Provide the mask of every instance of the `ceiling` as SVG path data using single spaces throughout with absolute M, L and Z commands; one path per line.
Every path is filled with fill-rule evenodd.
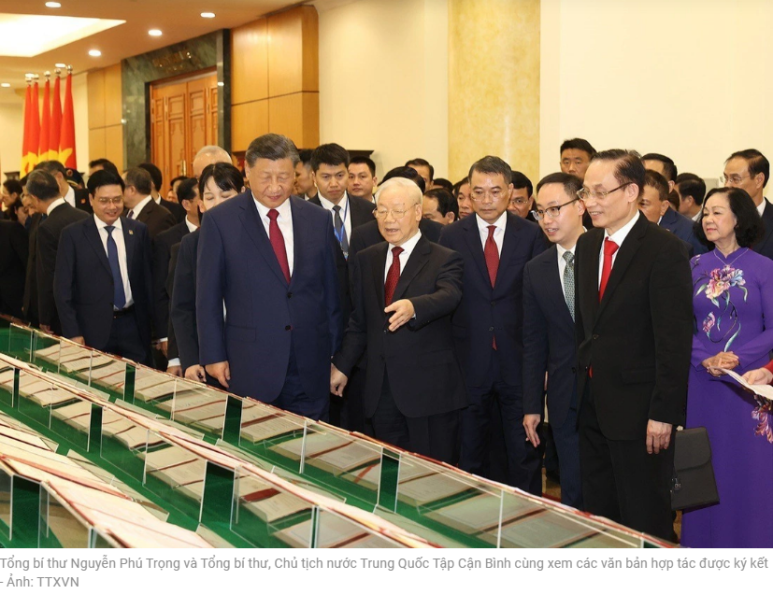
M 229 29 L 256 19 L 261 16 L 302 2 L 287 0 L 59 0 L 61 8 L 52 9 L 45 6 L 46 0 L 0 0 L 0 14 L 13 15 L 25 14 L 122 20 L 124 23 L 86 37 L 66 44 L 33 57 L 12 57 L 0 55 L 0 83 L 9 83 L 11 88 L 0 88 L 0 102 L 4 95 L 17 95 L 16 90 L 25 88 L 25 73 L 37 73 L 44 81 L 43 74 L 46 70 L 53 72 L 57 63 L 72 64 L 74 74 L 114 64 L 125 58 L 140 54 L 224 28 Z M 163 34 L 154 38 L 148 34 L 149 29 L 159 29 Z M 102 51 L 101 57 L 91 57 L 88 53 L 92 48 Z M 201 18 L 201 12 L 215 12 L 215 18 Z M 35 30 L 29 30 L 28 35 L 35 35 Z

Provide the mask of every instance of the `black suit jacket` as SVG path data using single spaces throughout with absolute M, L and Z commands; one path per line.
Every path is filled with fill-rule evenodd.
M 27 232 L 19 222 L 2 220 L 0 224 L 0 312 L 22 319 L 22 309 L 25 286 L 25 278 L 29 248 Z
M 88 218 L 70 226 L 62 232 L 56 263 L 55 290 L 56 304 L 60 314 L 63 335 L 68 338 L 83 336 L 87 345 L 103 351 L 109 340 L 113 319 L 114 282 L 105 248 L 93 217 Z M 150 239 L 146 225 L 122 217 L 123 238 L 126 248 L 127 268 L 134 304 L 135 315 L 142 342 L 149 352 L 151 311 Z
M 179 203 L 170 201 L 161 197 L 159 205 L 165 208 L 170 211 L 174 217 L 177 223 L 183 222 L 187 214 L 184 208 Z
M 524 326 L 523 335 L 524 347 L 523 356 L 524 394 L 523 398 L 524 414 L 542 414 L 544 410 L 544 387 L 545 373 L 548 373 L 547 403 L 551 427 L 561 427 L 566 419 L 569 409 L 577 406 L 576 385 L 576 349 L 575 324 L 565 300 L 559 270 L 557 249 L 555 245 L 528 262 L 524 270 L 523 292 Z
M 174 270 L 174 283 L 171 298 L 171 311 L 170 315 L 177 347 L 178 354 L 183 372 L 190 366 L 199 364 L 199 346 L 197 329 L 196 300 L 197 254 L 200 230 L 196 230 L 184 237 L 180 244 L 177 254 L 177 261 Z
M 61 330 L 54 295 L 54 276 L 58 247 L 61 235 L 64 229 L 71 224 L 91 217 L 83 210 L 74 208 L 65 202 L 53 210 L 44 221 L 39 224 L 37 231 L 36 276 L 38 300 L 39 323 L 50 326 L 54 333 L 61 334 Z
M 147 226 L 152 241 L 162 232 L 174 226 L 176 222 L 174 217 L 171 212 L 162 206 L 158 205 L 151 199 L 142 209 L 136 219 Z M 128 213 L 130 209 L 125 209 L 123 214 L 124 218 Z
M 23 316 L 26 321 L 34 325 L 38 325 L 38 298 L 36 272 L 37 236 L 38 227 L 42 219 L 41 213 L 36 213 L 31 216 L 31 221 L 28 230 L 29 237 L 28 244 L 28 256 L 23 301 Z
M 73 188 L 75 195 L 75 207 L 79 210 L 81 210 L 89 214 L 93 214 L 93 210 L 91 206 L 88 190 L 79 188 Z
M 501 380 L 520 391 L 523 381 L 521 371 L 523 349 L 522 336 L 523 313 L 522 308 L 523 271 L 526 263 L 546 249 L 544 235 L 537 225 L 506 211 L 506 227 L 495 286 L 491 286 L 476 215 L 469 216 L 444 228 L 439 243 L 460 253 L 465 261 L 463 299 L 453 318 L 455 343 L 468 388 L 479 388 L 491 381 L 489 372 L 494 354 L 492 339 L 496 339 L 497 353 L 501 361 L 509 361 L 509 365 L 501 364 Z
M 367 371 L 363 405 L 366 417 L 373 417 L 381 394 L 384 375 L 388 374 L 391 393 L 398 408 L 407 418 L 440 414 L 463 408 L 467 402 L 459 367 L 452 345 L 451 315 L 461 299 L 463 263 L 459 255 L 421 237 L 406 263 L 395 290 L 393 300 L 410 299 L 415 309 L 415 318 L 394 332 L 388 332 L 385 312 L 384 281 L 388 244 L 383 242 L 358 254 L 353 270 L 354 308 L 344 339 L 342 350 L 332 358 L 336 367 L 348 376 L 367 347 Z
M 182 241 L 183 237 L 190 233 L 187 225 L 184 221 L 157 235 L 153 244 L 153 256 L 152 260 L 153 272 L 153 281 L 154 327 L 157 338 L 168 338 L 170 294 L 167 290 L 167 281 L 169 274 L 171 254 L 172 247 Z
M 350 259 L 351 261 L 358 252 L 384 241 L 385 241 L 379 232 L 377 220 L 373 219 L 352 230 L 352 236 L 350 239 Z M 437 243 L 444 226 L 434 221 L 426 219 L 422 219 L 419 224 L 419 229 L 424 237 L 433 243 Z
M 582 395 L 591 365 L 593 375 L 590 385 L 600 428 L 605 437 L 612 440 L 645 439 L 648 419 L 677 425 L 683 424 L 693 335 L 692 283 L 687 245 L 671 233 L 648 221 L 641 213 L 638 219 L 617 253 L 603 299 L 599 302 L 599 256 L 605 234 L 604 229 L 593 229 L 580 236 L 576 250 L 576 324 L 578 339 L 578 394 Z
M 763 211 L 762 218 L 765 230 L 763 239 L 753 246 L 753 250 L 769 258 L 773 259 L 773 205 L 765 198 L 765 207 Z
M 170 259 L 166 285 L 166 292 L 169 297 L 169 301 L 170 309 L 172 300 L 174 283 L 174 279 L 180 246 L 182 244 L 178 243 L 171 247 Z M 167 356 L 168 362 L 179 358 L 179 350 L 177 340 L 170 314 L 168 317 L 167 332 L 168 341 L 167 352 Z
M 689 244 L 689 252 L 690 256 L 702 254 L 707 252 L 708 248 L 698 240 L 694 230 L 695 226 L 695 222 L 669 207 L 661 219 L 659 226 L 671 232 L 682 240 Z

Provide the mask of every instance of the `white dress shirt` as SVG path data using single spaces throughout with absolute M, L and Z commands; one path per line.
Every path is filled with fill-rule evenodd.
M 399 254 L 400 272 L 402 274 L 406 264 L 410 257 L 421 236 L 421 232 L 417 231 L 415 235 L 405 242 L 400 247 L 404 250 Z M 387 252 L 384 279 L 385 283 L 390 268 L 393 262 L 393 256 L 392 249 L 397 246 L 390 243 Z
M 567 251 L 575 255 L 576 243 L 572 248 L 568 249 L 563 248 L 560 244 L 556 244 L 558 255 L 558 262 L 560 282 L 562 290 L 564 294 L 564 298 L 566 299 L 566 293 L 564 283 L 564 277 L 567 264 L 566 260 L 564 259 L 564 255 Z
M 604 239 L 609 239 L 619 246 L 617 250 L 612 257 L 612 267 L 614 267 L 614 263 L 622 245 L 627 236 L 640 217 L 644 216 L 641 212 L 637 211 L 637 215 L 632 218 L 628 223 L 611 235 L 605 229 Z M 601 284 L 601 278 L 603 269 L 604 257 L 604 241 L 599 253 L 598 283 L 599 289 Z
M 50 216 L 54 209 L 55 209 L 59 206 L 66 203 L 66 202 L 65 198 L 58 198 L 50 203 L 47 209 L 46 215 Z
M 284 239 L 285 246 L 290 274 L 292 276 L 294 268 L 294 237 L 292 219 L 292 211 L 290 201 L 288 198 L 279 206 L 275 208 L 279 214 L 276 220 Z M 260 219 L 263 224 L 267 238 L 271 239 L 269 230 L 270 220 L 268 216 L 269 209 L 252 196 Z
M 128 265 L 126 247 L 125 245 L 121 219 L 120 217 L 112 224 L 115 228 L 112 232 L 112 236 L 117 248 L 120 272 L 123 284 L 126 301 L 124 308 L 127 308 L 134 304 L 128 273 Z M 106 255 L 107 253 L 107 242 L 109 234 L 106 228 L 106 224 L 95 215 L 94 218 Z
M 198 226 L 193 223 L 189 220 L 187 216 L 186 216 L 184 220 L 189 232 L 192 233 L 198 229 Z
M 696 214 L 696 215 L 692 217 L 692 220 L 696 222 L 698 222 L 700 219 L 702 212 L 702 208 Z
M 765 209 L 766 204 L 767 200 L 766 198 L 763 198 L 763 200 L 757 208 L 758 212 L 759 212 L 760 216 L 762 216 Z
M 139 202 L 135 207 L 130 209 L 129 212 L 133 214 L 132 219 L 136 220 L 145 206 L 152 200 L 152 197 L 149 195 Z
M 476 218 L 484 251 L 485 253 L 485 246 L 489 233 L 488 227 L 493 224 L 496 227 L 493 238 L 500 256 L 501 254 L 507 219 L 507 210 L 493 223 L 488 223 L 482 219 L 476 214 Z
M 343 221 L 347 239 L 350 241 L 351 239 L 352 228 L 351 223 L 351 214 L 349 206 L 349 199 L 348 194 L 346 191 L 338 204 L 340 207 L 340 214 Z M 318 191 L 318 197 L 322 207 L 329 211 L 333 220 L 334 228 L 335 230 L 335 212 L 332 210 L 335 204 L 327 199 Z
M 70 206 L 75 207 L 76 207 L 76 202 L 75 193 L 73 187 L 68 184 L 68 189 L 67 193 L 64 198 L 64 199 Z

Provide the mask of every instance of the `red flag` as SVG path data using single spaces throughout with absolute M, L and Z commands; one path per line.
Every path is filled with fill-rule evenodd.
M 59 145 L 59 161 L 63 163 L 65 167 L 75 169 L 77 164 L 75 141 L 74 110 L 72 92 L 72 73 L 68 73 L 66 84 L 63 114 L 62 118 L 61 133 Z
M 39 84 L 35 81 L 32 87 L 31 104 L 30 117 L 31 115 L 30 132 L 30 144 L 29 149 L 31 157 L 31 169 L 39 162 L 38 155 L 40 140 Z
M 38 163 L 48 159 L 49 150 L 50 146 L 49 142 L 50 136 L 50 83 L 48 77 L 45 82 L 44 93 L 44 98 L 43 102 L 39 145 L 38 152 Z
M 54 84 L 52 98 L 50 124 L 49 151 L 48 160 L 58 160 L 59 156 L 59 148 L 61 131 L 62 111 L 60 88 L 60 78 L 58 72 Z
M 26 89 L 24 113 L 24 127 L 21 166 L 20 170 L 22 177 L 26 175 L 32 170 L 32 166 L 29 161 L 30 146 L 30 131 L 31 117 L 30 113 L 31 109 L 31 88 L 29 82 Z

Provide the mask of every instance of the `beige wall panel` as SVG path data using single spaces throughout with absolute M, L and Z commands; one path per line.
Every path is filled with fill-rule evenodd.
M 252 140 L 261 135 L 269 132 L 268 100 L 263 100 L 233 106 L 231 115 L 232 119 L 232 151 L 237 152 L 246 150 Z
M 104 74 L 104 111 L 105 125 L 109 126 L 121 124 L 122 117 L 122 86 L 121 65 L 118 63 L 103 70 Z
M 295 94 L 269 98 L 269 132 L 285 135 L 292 139 L 298 148 L 315 148 L 319 142 L 319 97 L 317 93 L 295 93 Z
M 268 90 L 269 98 L 298 92 L 302 90 L 303 84 L 303 20 L 301 7 L 268 17 L 268 35 L 270 40 L 268 48 Z
M 319 31 L 318 14 L 315 8 L 311 6 L 301 7 L 302 13 L 302 86 L 301 90 L 308 92 L 319 92 Z
M 89 129 L 89 160 L 93 160 L 106 157 L 105 144 L 105 128 Z
M 315 148 L 320 144 L 319 135 L 320 124 L 319 113 L 319 93 L 308 92 L 302 94 L 303 124 L 303 148 Z
M 232 56 L 232 104 L 236 104 L 268 98 L 268 68 L 267 19 L 263 18 L 252 23 L 233 29 L 231 38 Z
M 88 74 L 87 84 L 88 88 L 89 120 L 89 128 L 91 129 L 105 126 L 105 74 L 104 70 L 98 70 Z M 64 89 L 65 80 L 62 80 L 61 84 Z
M 104 156 L 114 163 L 121 171 L 125 166 L 124 160 L 123 137 L 123 125 L 119 125 L 111 126 L 104 128 L 104 134 L 105 152 Z

